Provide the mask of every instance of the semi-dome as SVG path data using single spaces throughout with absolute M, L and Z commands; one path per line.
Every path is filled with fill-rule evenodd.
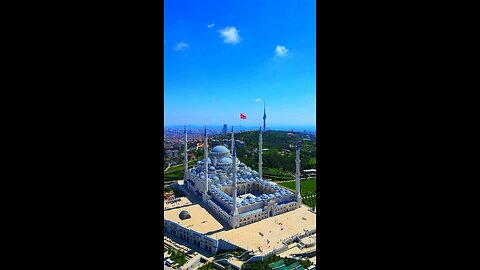
M 230 157 L 224 157 L 219 160 L 219 164 L 228 164 L 228 165 L 232 164 L 233 161 L 232 160 Z
M 191 218 L 191 216 L 188 211 L 184 210 L 180 212 L 179 217 L 182 221 L 183 220 Z
M 228 153 L 230 152 L 226 147 L 222 145 L 217 145 L 219 146 L 215 146 L 212 150 L 211 152 L 214 153 Z

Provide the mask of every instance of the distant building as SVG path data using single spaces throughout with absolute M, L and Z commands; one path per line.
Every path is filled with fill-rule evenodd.
M 245 147 L 245 142 L 240 140 L 235 140 L 235 146 L 236 148 L 240 148 Z
M 178 150 L 166 150 L 165 153 L 165 157 L 170 158 L 175 158 L 179 156 Z
M 282 156 L 291 152 L 291 150 L 287 149 L 282 149 L 281 154 Z
M 308 177 L 316 176 L 316 169 L 306 169 L 308 170 L 303 170 L 304 173 L 307 174 Z
M 212 147 L 220 145 L 229 146 L 231 145 L 231 139 L 223 139 L 221 142 L 217 140 L 213 139 L 212 142 Z M 235 140 L 235 146 L 236 148 L 240 148 L 245 147 L 245 142 L 240 140 Z
M 225 134 L 227 133 L 227 124 L 224 124 L 223 127 L 222 133 Z

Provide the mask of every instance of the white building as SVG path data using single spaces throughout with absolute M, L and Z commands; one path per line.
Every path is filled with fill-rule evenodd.
M 296 189 L 295 193 L 272 182 L 262 179 L 262 151 L 259 152 L 259 172 L 250 169 L 236 157 L 235 148 L 232 143 L 233 154 L 227 147 L 221 145 L 215 146 L 208 154 L 208 144 L 204 143 L 204 159 L 196 163 L 194 167 L 189 169 L 185 166 L 184 184 L 191 192 L 195 196 L 199 198 L 210 208 L 214 211 L 234 229 L 260 220 L 287 212 L 301 207 L 302 199 L 300 195 L 300 142 L 296 145 L 297 153 Z M 259 135 L 259 149 L 262 149 L 262 131 Z M 231 142 L 235 141 L 232 127 Z M 208 140 L 205 128 L 205 142 Z M 187 135 L 185 131 L 185 139 Z

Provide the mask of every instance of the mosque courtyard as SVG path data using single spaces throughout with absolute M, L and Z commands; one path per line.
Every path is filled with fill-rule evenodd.
M 246 250 L 251 250 L 258 254 L 266 253 L 283 246 L 282 241 L 296 235 L 304 234 L 306 230 L 310 231 L 316 228 L 316 214 L 310 211 L 308 207 L 304 205 L 298 209 L 265 219 L 234 229 L 229 228 L 221 224 L 206 210 L 198 204 L 191 202 L 187 197 L 182 197 L 179 201 L 173 204 L 168 204 L 164 203 L 164 217 L 187 228 L 206 235 L 214 239 L 222 239 L 240 247 Z M 179 219 L 179 213 L 184 210 L 189 211 L 191 218 L 183 220 Z

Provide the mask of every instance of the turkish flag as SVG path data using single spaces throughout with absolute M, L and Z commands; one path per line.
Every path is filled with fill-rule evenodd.
M 240 114 L 240 118 L 242 119 L 246 119 L 246 115 L 245 115 L 241 113 Z

